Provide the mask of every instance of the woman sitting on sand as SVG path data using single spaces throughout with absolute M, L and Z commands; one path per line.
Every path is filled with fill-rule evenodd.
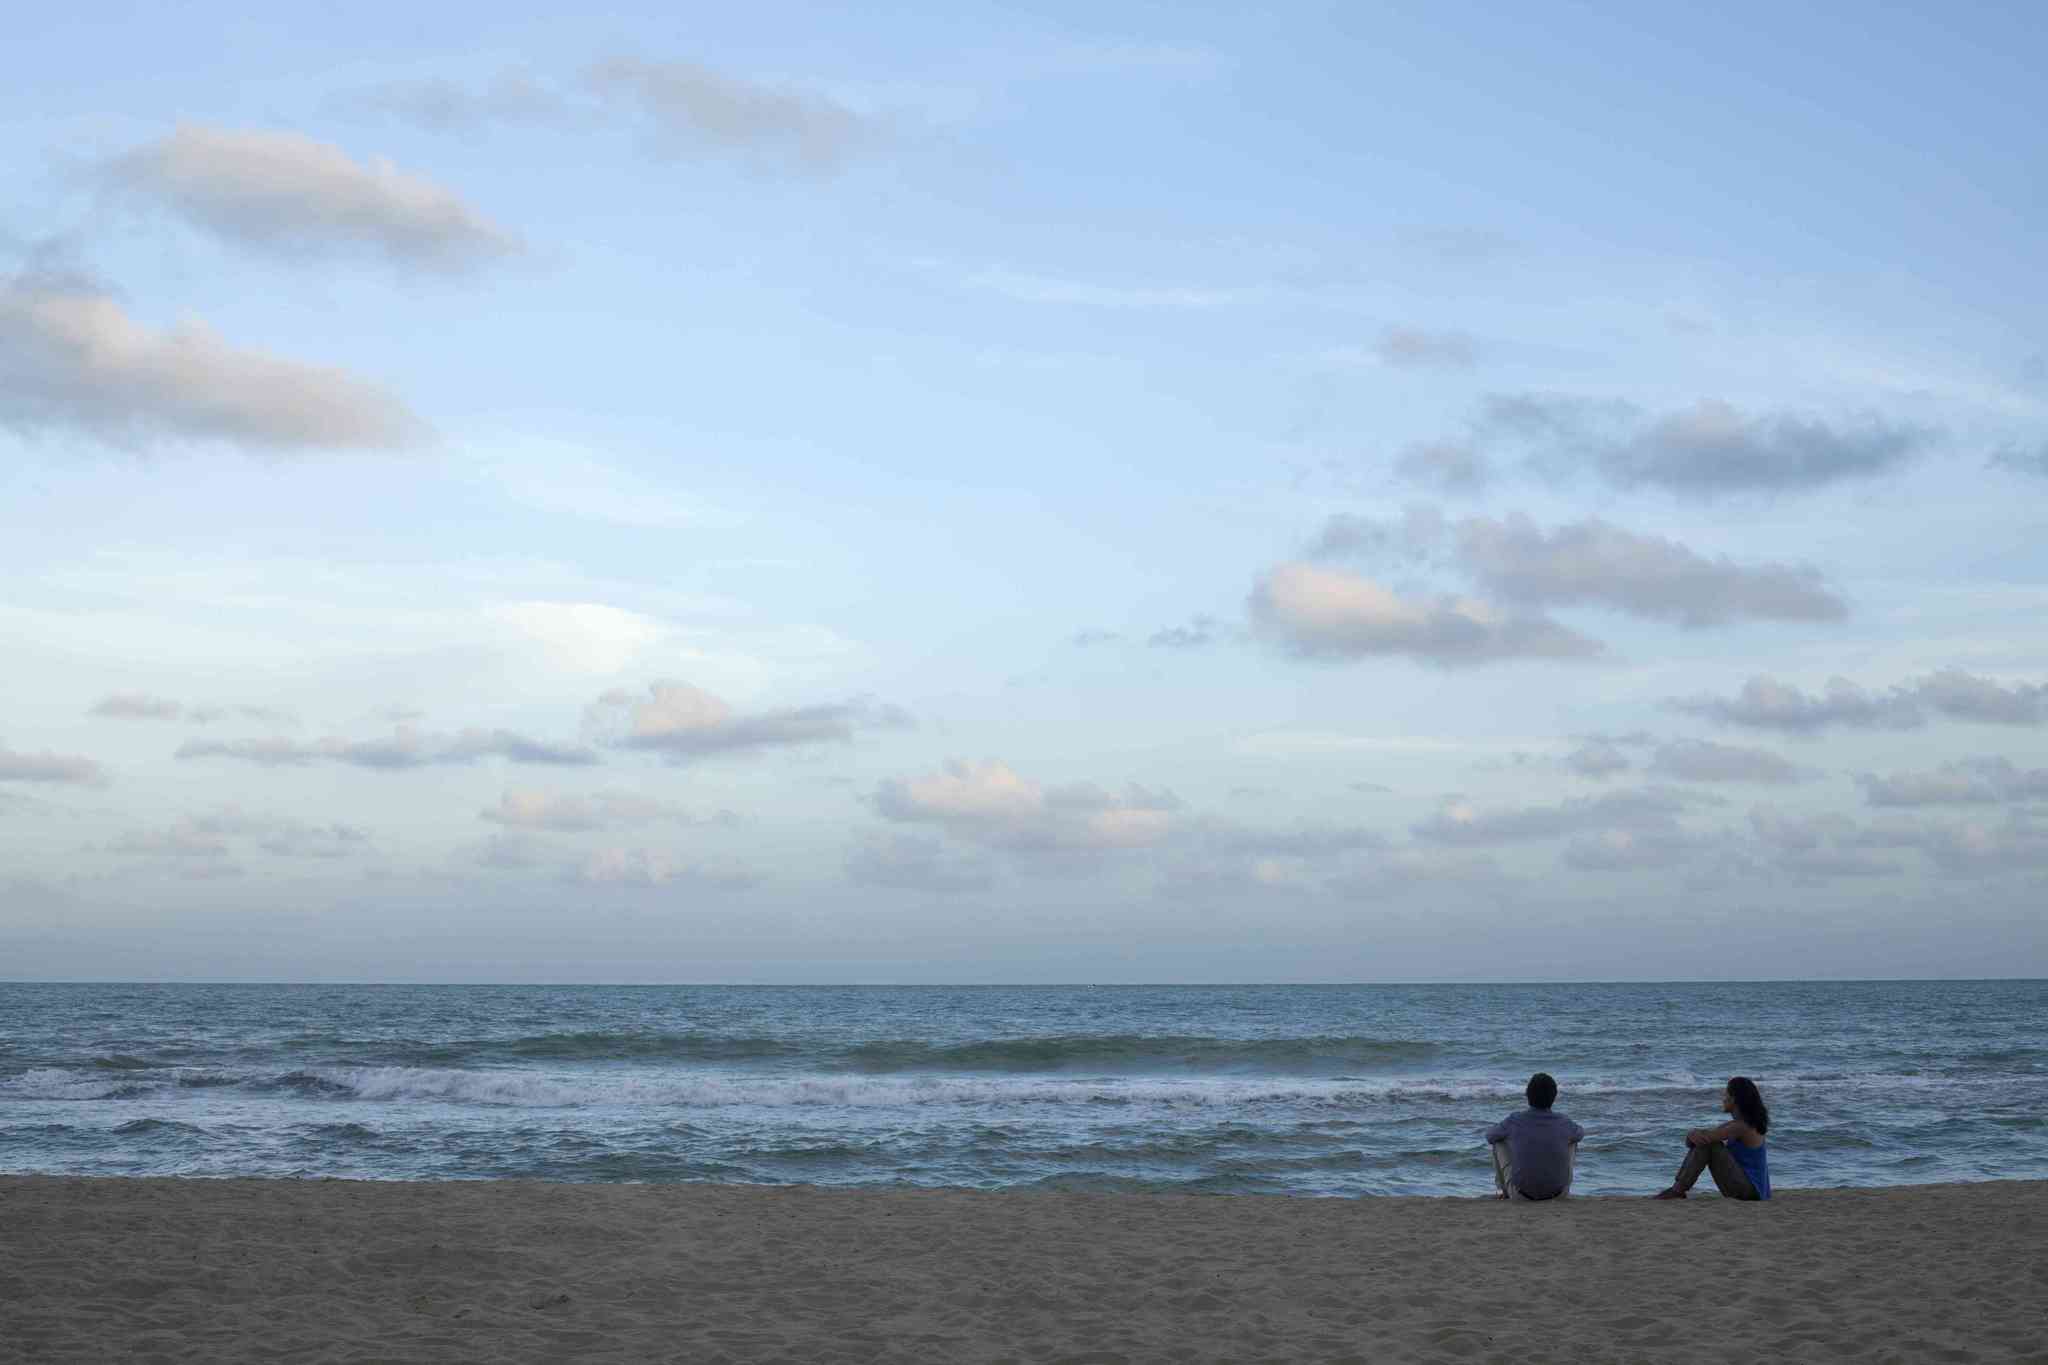
M 1770 1199 L 1770 1184 L 1765 1146 L 1770 1119 L 1756 1084 L 1745 1076 L 1730 1078 L 1721 1097 L 1721 1109 L 1730 1116 L 1728 1121 L 1713 1128 L 1692 1130 L 1686 1134 L 1687 1154 L 1670 1187 L 1653 1197 L 1660 1199 L 1684 1199 L 1704 1169 L 1709 1171 L 1723 1197 L 1751 1201 Z

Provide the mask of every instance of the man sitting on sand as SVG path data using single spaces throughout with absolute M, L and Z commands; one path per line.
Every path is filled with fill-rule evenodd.
M 1510 1115 L 1484 1134 L 1492 1152 L 1501 1199 L 1549 1200 L 1568 1193 L 1573 1175 L 1576 1146 L 1584 1136 L 1584 1129 L 1565 1115 L 1552 1111 L 1559 1087 L 1549 1074 L 1539 1072 L 1530 1079 L 1526 1091 L 1529 1108 Z

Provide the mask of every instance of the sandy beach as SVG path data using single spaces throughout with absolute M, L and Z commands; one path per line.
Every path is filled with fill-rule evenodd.
M 1125 1361 L 1713 1361 L 1749 1357 L 1787 1360 L 2048 1361 L 2048 1182 L 2009 1182 L 1864 1191 L 1787 1192 L 1769 1205 L 1578 1198 L 1544 1206 L 1478 1199 L 1361 1199 L 822 1191 L 809 1188 L 0 1177 L 0 1357 L 10 1361 L 678 1361 L 1120 1362 Z

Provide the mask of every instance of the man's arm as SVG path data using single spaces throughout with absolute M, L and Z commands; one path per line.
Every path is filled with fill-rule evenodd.
M 1498 1143 L 1506 1140 L 1508 1136 L 1508 1122 L 1504 1120 L 1486 1130 L 1485 1139 L 1489 1144 Z

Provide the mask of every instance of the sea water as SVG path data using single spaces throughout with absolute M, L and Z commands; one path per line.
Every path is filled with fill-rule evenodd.
M 1720 1088 L 1731 1073 L 1754 1077 L 1773 1111 L 1769 1156 L 1778 1189 L 2048 1177 L 2048 981 L 1703 984 L 918 988 L 517 986 L 83 985 L 0 983 L 0 1171 L 63 1174 L 723 1182 L 1306 1195 L 1482 1194 L 1492 1182 L 1482 1129 L 1516 1107 L 1529 1074 L 1547 1069 L 1562 1086 L 1558 1107 L 1586 1127 L 1577 1191 L 1645 1194 L 1669 1182 L 1687 1128 L 1717 1122 Z

